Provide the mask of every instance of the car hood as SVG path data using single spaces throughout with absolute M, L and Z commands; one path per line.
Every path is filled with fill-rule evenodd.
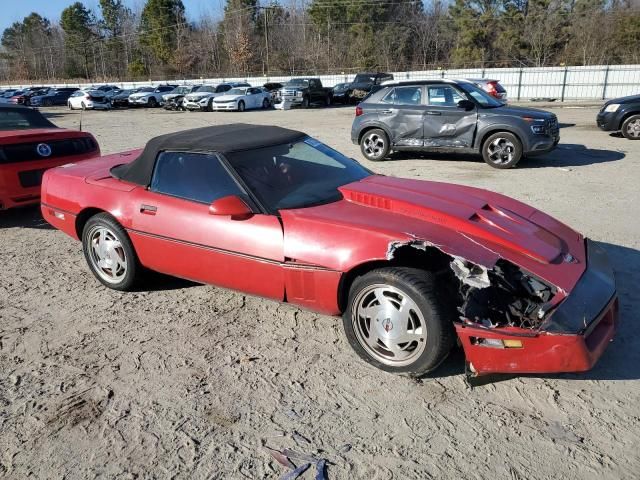
M 187 94 L 185 97 L 189 100 L 196 101 L 212 96 L 216 95 L 215 94 L 211 92 L 195 92 L 193 93 Z
M 141 98 L 150 96 L 154 94 L 154 92 L 137 92 L 139 93 L 134 93 L 130 95 L 129 94 L 129 98 Z
M 460 257 L 491 269 L 500 258 L 505 259 L 567 291 L 577 282 L 585 267 L 585 249 L 583 236 L 542 212 L 511 198 L 495 193 L 462 185 L 404 179 L 375 175 L 341 187 L 342 200 L 321 206 L 281 211 L 285 229 L 285 257 L 340 270 L 351 268 L 364 253 L 367 261 L 388 260 L 398 245 L 415 245 L 417 249 L 433 246 L 454 257 Z
M 483 109 L 484 112 L 493 112 L 498 114 L 523 117 L 525 116 L 535 118 L 542 118 L 547 119 L 556 116 L 552 113 L 544 110 L 534 108 L 524 107 L 511 106 L 503 105 L 505 106 L 495 107 L 496 108 Z
M 221 95 L 215 97 L 215 101 L 218 102 L 232 101 L 245 97 L 245 95 Z
M 640 103 L 640 95 L 631 95 L 633 96 L 628 96 L 612 99 L 607 101 L 604 105 L 615 104 L 636 103 Z

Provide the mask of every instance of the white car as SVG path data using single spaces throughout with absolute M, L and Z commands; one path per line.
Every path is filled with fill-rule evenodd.
M 214 111 L 230 110 L 243 112 L 246 109 L 259 108 L 268 109 L 271 105 L 271 93 L 260 87 L 238 87 L 230 90 L 223 95 L 214 98 L 213 103 L 213 107 Z
M 70 110 L 79 109 L 85 110 L 90 109 L 98 110 L 99 109 L 106 110 L 111 109 L 111 104 L 104 92 L 97 90 L 78 90 L 69 97 L 67 101 L 67 105 Z
M 162 96 L 167 93 L 175 89 L 177 85 L 162 85 L 157 87 L 145 87 L 130 96 L 128 100 L 130 106 L 144 106 L 153 108 L 161 105 L 163 102 Z
M 224 94 L 233 88 L 238 87 L 250 87 L 249 83 L 223 83 L 216 86 L 208 85 L 203 85 L 196 91 L 184 96 L 183 107 L 191 111 L 196 110 L 213 111 L 213 99 Z

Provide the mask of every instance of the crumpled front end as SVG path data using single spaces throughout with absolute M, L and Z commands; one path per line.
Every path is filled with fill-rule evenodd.
M 618 302 L 614 274 L 605 252 L 591 240 L 585 241 L 587 267 L 572 290 L 566 294 L 526 274 L 517 281 L 529 286 L 510 299 L 508 291 L 500 285 L 478 288 L 483 285 L 467 287 L 469 280 L 463 280 L 462 294 L 464 301 L 460 308 L 461 316 L 455 327 L 464 351 L 470 372 L 478 375 L 494 373 L 545 373 L 578 372 L 591 369 L 604 352 L 608 344 L 614 337 L 618 315 Z M 512 282 L 519 275 L 512 272 L 504 277 L 506 283 Z M 495 268 L 492 275 L 497 278 Z

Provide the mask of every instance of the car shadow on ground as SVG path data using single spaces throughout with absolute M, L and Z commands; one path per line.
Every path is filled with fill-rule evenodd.
M 534 156 L 523 158 L 516 168 L 573 167 L 604 163 L 608 162 L 617 161 L 625 158 L 625 153 L 620 151 L 600 149 L 592 149 L 580 144 L 572 144 L 560 143 L 554 151 L 540 156 Z
M 53 227 L 42 218 L 39 205 L 32 205 L 34 206 L 29 206 L 14 208 L 4 211 L 0 211 L 0 229 L 11 228 L 27 228 L 45 230 L 53 229 Z
M 574 123 L 559 123 L 558 125 L 560 129 L 573 127 L 577 125 Z
M 202 284 L 188 280 L 167 275 L 158 272 L 150 271 L 146 271 L 144 274 L 144 278 L 134 290 L 136 292 L 147 292 L 151 291 L 156 292 L 184 289 L 198 286 L 202 286 Z
M 517 164 L 516 169 L 525 168 L 574 167 L 617 161 L 625 158 L 625 154 L 620 151 L 597 149 L 591 149 L 579 144 L 559 144 L 555 150 L 547 154 L 536 156 L 525 157 Z M 484 161 L 480 155 L 454 152 L 418 152 L 398 151 L 389 155 L 384 161 L 414 160 L 419 159 L 439 161 L 451 161 L 455 160 L 478 163 Z
M 523 378 L 529 377 L 534 378 L 557 379 L 583 381 L 593 380 L 612 381 L 640 379 L 640 330 L 637 325 L 640 306 L 640 294 L 636 287 L 640 282 L 640 251 L 630 248 L 608 243 L 598 242 L 607 252 L 615 272 L 620 307 L 617 331 L 612 342 L 591 371 L 578 373 L 515 375 L 511 374 L 491 375 L 474 378 L 470 383 L 475 386 L 505 381 L 518 377 Z M 431 378 L 439 378 L 464 374 L 464 354 L 460 348 L 455 348 L 450 355 L 436 371 L 421 380 L 427 381 Z

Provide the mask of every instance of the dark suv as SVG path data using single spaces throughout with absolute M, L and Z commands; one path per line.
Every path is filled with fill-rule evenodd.
M 504 169 L 514 167 L 524 155 L 542 154 L 553 150 L 559 142 L 559 127 L 556 115 L 542 110 L 507 106 L 470 82 L 464 81 L 435 80 L 393 83 L 384 86 L 373 93 L 357 106 L 351 134 L 352 141 L 361 146 L 362 154 L 371 161 L 382 161 L 392 150 L 437 151 L 454 151 L 468 153 L 480 153 L 487 164 L 496 168 Z
M 597 124 L 599 128 L 605 131 L 620 131 L 625 138 L 632 140 L 640 140 L 640 95 L 631 96 L 618 98 L 607 101 L 603 106 L 597 116 Z

